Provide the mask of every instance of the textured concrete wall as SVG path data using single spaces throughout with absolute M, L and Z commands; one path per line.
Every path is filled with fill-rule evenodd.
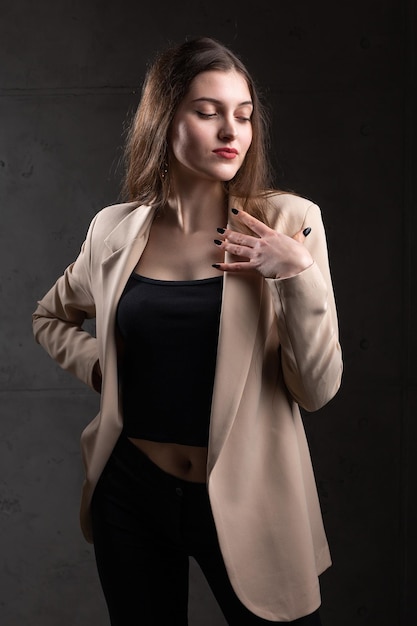
M 417 349 L 415 328 L 415 254 L 410 244 L 417 225 L 415 211 L 415 5 L 413 0 L 277 1 L 259 0 L 246 10 L 231 1 L 140 2 L 95 0 L 0 0 L 0 623 L 4 626 L 78 626 L 108 623 L 90 546 L 80 536 L 77 513 L 82 476 L 78 435 L 97 410 L 98 398 L 56 367 L 32 340 L 30 317 L 37 301 L 77 253 L 92 215 L 101 207 L 119 200 L 120 159 L 125 123 L 137 103 L 146 63 L 156 50 L 187 35 L 207 34 L 223 40 L 243 56 L 271 103 L 273 115 L 273 157 L 281 182 L 321 204 L 327 229 L 346 366 L 342 391 L 323 411 L 305 417 L 334 564 L 322 578 L 324 626 L 412 626 L 417 620 L 413 591 L 416 587 L 414 534 L 415 512 L 416 367 L 412 357 Z M 191 570 L 190 626 L 222 626 L 223 620 L 196 565 Z

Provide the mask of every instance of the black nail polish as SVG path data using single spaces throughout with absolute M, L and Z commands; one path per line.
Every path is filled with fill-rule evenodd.
M 216 263 L 215 263 L 211 265 L 213 266 L 211 267 L 218 269 L 219 269 L 220 265 Z
M 239 211 L 237 209 L 233 208 L 232 207 L 231 212 L 236 215 L 236 213 L 237 215 Z
M 306 237 L 310 234 L 311 230 L 311 229 L 312 228 L 308 227 L 303 230 L 303 235 Z
M 222 241 L 215 239 L 214 242 L 216 245 L 221 245 L 222 243 Z
M 221 233 L 219 234 L 224 234 L 225 230 L 224 228 L 217 228 L 217 232 Z

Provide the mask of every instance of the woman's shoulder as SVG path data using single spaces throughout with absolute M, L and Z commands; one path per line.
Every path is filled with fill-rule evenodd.
M 89 233 L 94 240 L 99 239 L 103 240 L 114 230 L 131 215 L 135 214 L 136 210 L 141 208 L 140 202 L 122 202 L 124 203 L 113 204 L 109 204 L 96 213 L 90 223 L 89 229 Z
M 296 232 L 306 219 L 307 213 L 311 212 L 320 213 L 318 205 L 311 199 L 293 192 L 274 190 L 265 193 L 266 203 L 266 213 L 268 220 L 272 227 L 276 227 L 285 232 L 287 230 Z
M 314 200 L 296 193 L 295 192 L 275 190 L 269 190 L 265 195 L 268 204 L 271 208 L 271 210 L 280 211 L 285 211 L 298 213 L 302 213 L 308 210 L 312 206 L 317 206 Z
M 99 230 L 103 234 L 111 232 L 113 229 L 129 215 L 141 205 L 137 202 L 130 202 L 126 203 L 120 203 L 108 205 L 100 210 L 94 217 L 92 222 L 96 231 Z

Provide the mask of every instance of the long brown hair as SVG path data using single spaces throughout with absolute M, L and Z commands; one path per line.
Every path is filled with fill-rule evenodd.
M 140 102 L 128 132 L 125 150 L 125 176 L 123 189 L 127 200 L 148 204 L 152 203 L 162 206 L 167 202 L 170 185 L 169 156 L 167 139 L 171 123 L 178 106 L 185 96 L 193 79 L 202 72 L 213 70 L 225 71 L 234 70 L 242 74 L 248 85 L 253 103 L 252 123 L 253 135 L 252 142 L 241 167 L 232 180 L 225 183 L 225 192 L 240 199 L 244 208 L 261 219 L 265 220 L 264 203 L 271 181 L 267 151 L 269 142 L 267 109 L 261 101 L 253 80 L 242 61 L 231 50 L 212 38 L 200 37 L 169 48 L 158 56 L 146 74 Z

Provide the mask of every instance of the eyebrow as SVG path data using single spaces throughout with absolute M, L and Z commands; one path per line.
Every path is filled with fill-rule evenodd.
M 223 104 L 221 101 L 214 98 L 208 97 L 202 97 L 195 99 L 191 102 L 199 102 L 203 101 L 210 102 L 216 104 L 222 105 Z M 248 105 L 253 106 L 253 102 L 250 100 L 246 101 L 243 101 L 236 106 L 243 106 Z

